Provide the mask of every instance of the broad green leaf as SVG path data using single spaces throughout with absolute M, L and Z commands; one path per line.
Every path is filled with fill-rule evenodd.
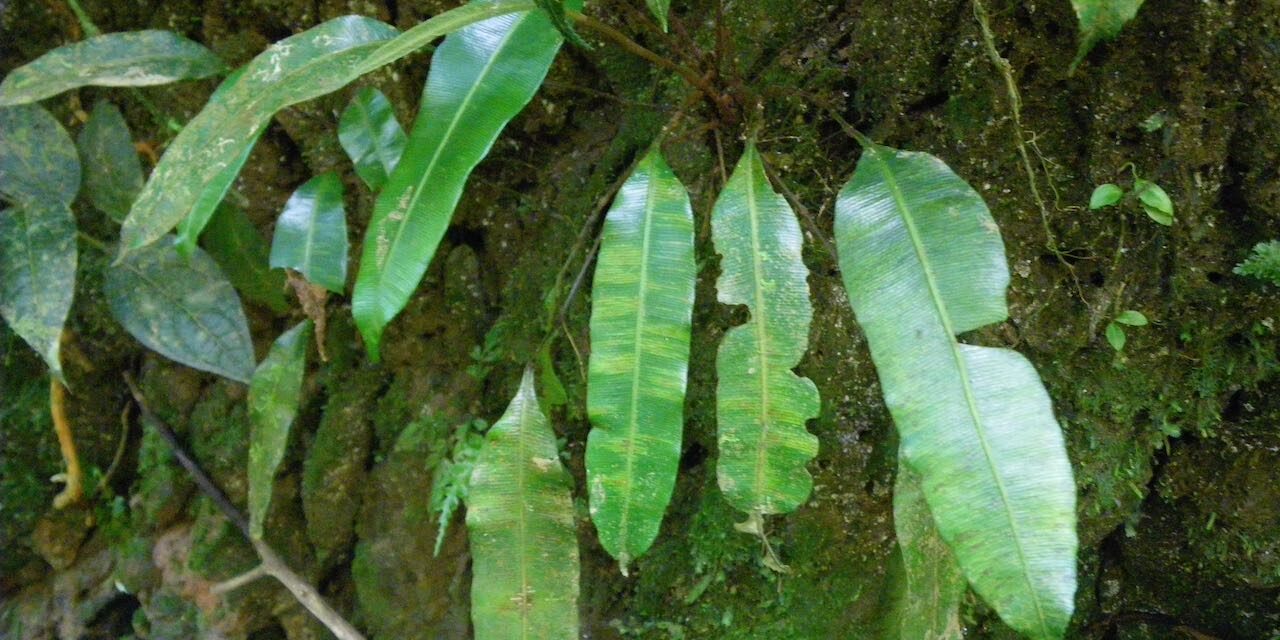
M 384 94 L 371 87 L 364 87 L 357 93 L 340 117 L 338 135 L 341 144 L 354 163 L 357 174 L 374 192 L 380 191 L 402 155 L 407 139 L 390 103 Z
M 30 103 L 82 86 L 144 86 L 170 83 L 178 80 L 203 78 L 223 72 L 227 69 L 219 58 L 203 46 L 172 32 L 160 30 L 139 31 L 104 34 L 53 49 L 34 61 L 10 72 L 0 84 L 0 106 Z
M 254 133 L 262 130 L 278 110 L 341 88 L 358 77 L 416 51 L 438 37 L 492 16 L 534 8 L 533 0 L 498 0 L 468 4 L 435 16 L 398 36 L 390 25 L 356 15 L 336 18 L 276 43 L 245 66 L 243 79 L 217 94 L 174 140 L 144 187 L 122 229 L 121 257 L 160 238 L 197 207 L 198 202 L 253 145 Z
M 0 107 L 0 196 L 16 204 L 36 202 L 45 207 L 57 204 L 69 205 L 73 202 L 80 187 L 81 171 L 77 151 L 69 135 L 53 116 L 38 105 L 21 105 L 12 107 Z
M 84 173 L 84 191 L 93 206 L 118 222 L 125 218 L 144 182 L 142 166 L 134 147 L 132 136 L 124 118 L 117 106 L 105 101 L 96 102 L 90 118 L 78 135 L 77 140 Z
M 625 576 L 631 561 L 645 552 L 654 540 L 673 489 L 680 456 L 692 310 L 696 272 L 692 212 L 687 192 L 656 149 L 642 160 L 620 190 L 605 220 L 592 292 L 587 408 L 592 425 L 585 456 L 591 515 L 603 547 L 617 560 Z
M 661 27 L 664 32 L 668 31 L 669 26 L 668 23 L 670 0 L 646 0 L 646 3 L 650 10 L 658 21 Z
M 348 243 L 342 183 L 336 173 L 330 172 L 312 178 L 297 189 L 287 202 L 283 211 L 277 221 L 271 249 L 270 266 L 274 268 L 288 268 L 300 272 L 310 282 L 340 294 L 345 290 L 348 255 Z
M 963 640 L 963 631 L 959 617 L 959 606 L 966 590 L 966 583 L 953 554 L 938 534 L 921 489 L 919 476 L 900 463 L 895 481 L 893 504 L 895 532 L 903 565 L 903 575 L 893 617 L 897 627 L 892 637 L 896 640 Z
M 1070 67 L 1069 74 L 1073 72 L 1098 42 L 1110 39 L 1118 35 L 1124 25 L 1133 19 L 1144 0 L 1072 0 L 1072 5 L 1078 18 L 1080 35 L 1077 54 Z
M 802 236 L 795 214 L 784 198 L 771 189 L 755 146 L 748 145 L 738 166 L 717 200 L 712 216 L 712 233 L 716 249 L 722 256 L 718 292 L 720 303 L 748 306 L 749 322 L 728 331 L 719 349 L 717 407 L 719 459 L 717 465 L 718 484 L 729 503 L 748 513 L 764 514 L 787 513 L 808 499 L 813 480 L 804 466 L 818 454 L 818 440 L 804 428 L 807 420 L 817 417 L 820 408 L 819 395 L 813 382 L 792 372 L 806 350 L 812 311 L 809 300 L 808 271 L 802 260 Z
M 1115 322 L 1131 326 L 1146 326 L 1149 322 L 1145 315 L 1140 312 L 1133 310 L 1125 310 L 1115 317 Z
M 249 384 L 248 405 L 250 428 L 250 440 L 248 470 L 248 512 L 251 536 L 258 539 L 263 538 L 263 527 L 271 501 L 276 472 L 286 453 L 291 427 L 299 406 L 305 369 L 306 353 L 311 327 L 311 320 L 305 320 L 277 338 L 266 357 L 256 369 Z
M 1141 179 L 1136 179 L 1134 187 L 1134 191 L 1141 203 L 1146 214 L 1154 221 L 1165 226 L 1173 225 L 1174 206 L 1171 199 L 1162 187 L 1153 182 Z
M 1115 351 L 1122 351 L 1127 342 L 1127 335 L 1121 326 L 1115 322 L 1109 322 L 1105 329 L 1105 338 Z
M 33 202 L 0 212 L 0 313 L 16 334 L 23 338 L 45 361 L 55 377 L 62 378 L 59 356 L 62 329 L 72 303 L 75 284 L 77 257 L 75 220 L 65 204 Z
M 450 35 L 434 53 L 419 112 L 404 153 L 379 196 L 365 236 L 361 262 L 353 296 L 353 315 L 372 359 L 378 360 L 382 333 L 389 322 L 404 308 L 423 276 L 447 228 L 471 171 L 485 157 L 507 122 L 527 104 L 541 84 L 563 40 L 543 11 L 504 15 L 475 24 Z
M 1123 189 L 1117 185 L 1108 183 L 1097 186 L 1092 193 L 1089 204 L 1089 209 L 1094 210 L 1115 205 L 1120 201 L 1124 193 Z
M 836 239 L 845 286 L 879 374 L 885 401 L 901 437 L 901 460 L 921 477 L 922 490 L 939 530 L 975 591 L 1013 628 L 1033 638 L 1061 638 L 1072 612 L 1076 580 L 1075 486 L 1062 435 L 1043 385 L 1031 364 L 1015 351 L 961 344 L 955 336 L 1006 319 L 1007 265 L 999 230 L 980 196 L 936 157 L 868 144 L 853 176 L 837 197 Z
M 286 312 L 289 307 L 284 294 L 286 284 L 283 272 L 271 269 L 268 263 L 269 248 L 266 241 L 242 209 L 231 204 L 224 204 L 219 207 L 203 236 L 203 247 L 218 264 L 234 287 L 248 299 L 278 313 Z
M 210 257 L 198 248 L 189 259 L 181 257 L 169 242 L 151 245 L 132 253 L 106 271 L 104 291 L 114 317 L 142 344 L 166 357 L 193 368 L 221 375 L 233 380 L 248 383 L 254 371 L 254 353 L 246 319 L 239 299 L 232 285 Z
M 555 434 L 537 402 L 532 369 L 526 369 L 519 391 L 500 420 L 491 427 L 472 473 L 466 519 L 472 556 L 472 619 L 477 640 L 539 639 L 544 640 L 576 640 L 578 636 L 579 557 L 571 492 L 572 480 L 559 460 Z

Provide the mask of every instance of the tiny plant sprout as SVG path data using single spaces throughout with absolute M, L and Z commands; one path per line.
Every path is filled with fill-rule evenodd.
M 1139 126 L 1144 131 L 1150 133 L 1154 132 L 1160 129 L 1165 125 L 1166 119 L 1164 112 L 1156 112 L 1145 119 Z
M 1153 182 L 1141 179 L 1135 181 L 1134 191 L 1141 203 L 1146 214 L 1154 221 L 1165 226 L 1171 226 L 1173 222 L 1174 207 L 1170 198 L 1163 188 Z
M 1148 325 L 1148 320 L 1143 313 L 1133 310 L 1125 310 L 1115 317 L 1113 321 L 1108 324 L 1105 330 L 1105 337 L 1114 350 L 1122 351 L 1127 341 L 1127 336 L 1121 325 L 1137 327 Z
M 1096 186 L 1090 198 L 1089 209 L 1095 210 L 1116 205 L 1120 201 L 1124 194 L 1123 189 L 1117 185 L 1110 183 Z

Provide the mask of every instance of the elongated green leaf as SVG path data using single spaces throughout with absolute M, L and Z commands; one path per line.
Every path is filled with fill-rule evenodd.
M 79 134 L 77 140 L 84 173 L 84 190 L 90 202 L 99 210 L 119 222 L 126 217 L 144 182 L 142 166 L 134 147 L 132 137 L 127 124 L 119 109 L 109 102 L 101 101 L 95 105 L 89 120 Z
M 1110 39 L 1118 35 L 1124 25 L 1134 18 L 1144 0 L 1072 0 L 1072 5 L 1078 18 L 1080 35 L 1077 54 L 1070 67 L 1070 74 L 1074 71 L 1096 44 L 1101 41 Z
M 646 0 L 646 3 L 652 13 L 658 21 L 661 27 L 664 32 L 668 31 L 669 26 L 668 23 L 670 0 Z
M 62 329 L 73 300 L 77 259 L 75 220 L 65 204 L 34 202 L 0 212 L 0 313 L 16 334 L 23 338 L 45 361 L 55 377 L 62 378 L 59 356 Z
M 263 535 L 263 527 L 271 500 L 276 472 L 285 455 L 289 439 L 290 430 L 299 406 L 311 321 L 305 320 L 277 338 L 266 357 L 254 372 L 249 385 L 248 406 L 251 431 L 248 468 L 248 510 L 251 536 L 260 539 Z
M 1005 291 L 1010 279 L 999 231 L 980 196 L 936 157 L 868 144 L 852 179 L 837 199 L 836 236 L 844 282 L 877 368 L 886 402 L 901 436 L 901 460 L 920 476 L 924 495 L 943 539 L 949 544 L 970 583 L 1010 626 L 1034 638 L 1061 638 L 1071 614 L 1076 583 L 1075 487 L 1062 436 L 1044 388 L 1031 363 L 1013 351 L 960 344 L 954 336 L 1007 318 Z
M 269 248 L 265 240 L 242 209 L 233 205 L 222 204 L 210 222 L 204 237 L 203 246 L 224 272 L 234 287 L 247 298 L 278 313 L 286 312 L 289 307 L 284 295 L 285 277 L 282 272 L 271 269 L 268 263 Z
M 559 461 L 555 433 L 538 405 L 532 368 L 524 372 L 520 389 L 501 419 L 491 427 L 472 473 L 466 519 L 473 559 L 472 614 L 476 640 L 539 639 L 578 639 L 579 560 L 571 492 L 572 480 Z
M 625 576 L 630 561 L 644 553 L 654 540 L 673 489 L 680 455 L 695 273 L 693 219 L 687 192 L 657 150 L 652 150 L 623 185 L 606 218 L 592 292 L 591 339 L 587 407 L 593 428 L 588 437 L 586 464 L 591 513 L 602 545 L 619 563 Z
M 160 30 L 146 30 L 99 35 L 54 49 L 32 62 L 11 72 L 0 85 L 0 106 L 30 103 L 82 86 L 142 86 L 164 84 L 184 79 L 202 78 L 224 72 L 226 68 L 219 58 L 203 46 L 172 32 Z
M 81 171 L 77 151 L 68 134 L 52 115 L 37 105 L 23 105 L 0 108 L 0 195 L 16 204 L 39 202 L 40 206 L 71 205 L 80 187 Z
M 487 153 L 506 123 L 529 102 L 544 78 L 561 44 L 561 37 L 543 11 L 503 15 L 469 26 L 449 36 L 433 55 L 421 105 L 404 154 L 378 198 L 365 238 L 361 262 L 353 297 L 353 315 L 372 358 L 377 361 L 383 329 L 406 304 L 424 274 L 446 230 L 471 171 Z
M 233 380 L 248 383 L 254 371 L 254 353 L 246 319 L 239 299 L 232 285 L 210 257 L 198 248 L 189 259 L 181 257 L 169 243 L 161 243 L 140 249 L 107 270 L 104 291 L 113 314 L 126 330 L 145 346 L 184 365 L 221 375 Z
M 435 39 L 477 21 L 510 12 L 530 10 L 534 0 L 495 0 L 468 4 L 435 16 L 398 36 L 391 26 L 360 16 L 339 17 L 276 43 L 245 66 L 243 81 L 235 83 L 203 109 L 173 141 L 138 198 L 122 229 L 121 256 L 148 244 L 163 236 L 194 209 L 198 202 L 253 144 L 254 133 L 263 129 L 278 110 L 339 89 L 356 78 L 411 53 Z
M 341 144 L 354 163 L 358 176 L 375 192 L 380 191 L 402 155 L 407 139 L 390 103 L 383 93 L 371 87 L 365 87 L 358 92 L 341 115 L 338 136 Z
M 722 256 L 718 293 L 720 303 L 747 305 L 751 316 L 747 324 L 730 329 L 721 344 L 717 361 L 718 378 L 717 411 L 719 454 L 717 473 L 719 486 L 730 504 L 750 513 L 769 514 L 790 512 L 809 497 L 813 480 L 804 466 L 818 454 L 817 438 L 805 430 L 805 421 L 817 417 L 820 408 L 818 392 L 813 382 L 792 372 L 806 350 L 812 311 L 809 300 L 808 271 L 801 258 L 802 236 L 796 217 L 785 199 L 771 189 L 757 150 L 749 144 L 733 175 L 718 198 L 711 218 L 714 246 Z
M 333 292 L 341 294 L 345 290 L 348 256 L 348 244 L 342 184 L 336 173 L 329 172 L 313 178 L 297 189 L 288 201 L 277 222 L 271 248 L 270 267 L 288 268 L 302 273 L 311 283 L 323 286 Z
M 939 535 L 921 489 L 919 476 L 900 463 L 895 483 L 893 503 L 895 531 L 903 564 L 903 578 L 898 595 L 894 618 L 897 633 L 891 634 L 895 640 L 962 640 L 963 634 L 959 616 L 959 605 L 965 591 L 966 583 L 954 556 Z

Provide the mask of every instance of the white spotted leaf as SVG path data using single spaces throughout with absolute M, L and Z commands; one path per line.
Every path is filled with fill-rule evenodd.
M 62 378 L 60 360 L 60 339 L 63 327 L 73 300 L 77 260 L 75 219 L 65 204 L 34 201 L 0 212 L 0 314 L 14 331 L 42 357 L 55 377 Z
M 299 406 L 306 361 L 306 352 L 312 326 L 311 320 L 305 320 L 277 338 L 267 355 L 254 372 L 249 384 L 248 409 L 250 428 L 250 439 L 248 469 L 248 512 L 251 536 L 260 540 L 263 535 L 263 527 L 272 497 L 275 476 L 287 450 L 291 428 Z

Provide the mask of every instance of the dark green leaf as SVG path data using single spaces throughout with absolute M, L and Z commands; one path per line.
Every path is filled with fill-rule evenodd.
M 1069 73 L 1073 73 L 1079 64 L 1098 42 L 1110 39 L 1118 35 L 1124 25 L 1134 18 L 1144 0 L 1072 0 L 1072 5 L 1078 18 L 1080 35 L 1078 52 L 1070 67 Z
M 624 575 L 631 561 L 645 552 L 654 540 L 673 489 L 681 450 L 684 402 L 696 268 L 692 212 L 687 192 L 656 149 L 651 151 L 622 186 L 605 220 L 593 286 L 587 408 L 592 425 L 585 456 L 591 515 L 603 546 L 618 561 Z
M 1108 183 L 1097 186 L 1092 193 L 1089 204 L 1089 209 L 1094 210 L 1115 205 L 1120 201 L 1123 196 L 1124 192 L 1118 185 Z
M 542 10 L 502 16 L 471 25 L 449 36 L 433 55 L 419 113 L 415 121 L 405 153 L 378 198 L 365 237 L 362 258 L 353 296 L 353 315 L 372 358 L 377 361 L 382 333 L 389 321 L 403 309 L 424 274 L 449 223 L 472 169 L 485 157 L 502 129 L 531 99 L 544 78 L 560 46 L 561 37 Z
M 70 206 L 80 188 L 81 172 L 77 151 L 68 134 L 52 115 L 36 104 L 0 108 L 0 195 L 16 204 L 39 202 L 39 206 L 47 207 L 58 204 Z
M 470 534 L 473 576 L 471 592 L 472 616 L 476 640 L 504 640 L 520 638 L 547 640 L 578 640 L 579 561 L 570 477 L 559 461 L 554 431 L 537 403 L 532 369 L 526 369 L 520 389 L 501 419 L 489 431 L 471 477 L 466 523 Z
M 248 511 L 251 535 L 259 540 L 263 537 L 263 527 L 272 497 L 276 472 L 286 453 L 291 428 L 300 402 L 307 348 L 311 327 L 311 320 L 305 320 L 277 338 L 263 362 L 256 368 L 249 384 L 248 406 L 251 429 L 248 468 Z
M 1140 312 L 1133 310 L 1125 310 L 1115 318 L 1115 322 L 1131 326 L 1146 326 L 1149 320 Z
M 348 243 L 342 184 L 336 173 L 329 172 L 315 177 L 298 188 L 290 198 L 277 221 L 271 249 L 270 266 L 277 268 L 288 268 L 300 272 L 309 281 L 341 295 L 345 288 L 348 258 Z
M 134 147 L 132 137 L 127 124 L 119 109 L 109 102 L 101 101 L 95 105 L 90 118 L 78 135 L 77 141 L 84 172 L 84 192 L 93 206 L 118 222 L 125 218 L 144 182 L 142 166 Z
M 1127 336 L 1122 327 L 1118 324 L 1114 322 L 1110 322 L 1106 327 L 1105 332 L 1105 336 L 1109 344 L 1117 351 L 1122 351 L 1127 342 Z
M 289 307 L 284 295 L 285 277 L 282 272 L 271 269 L 268 263 L 269 248 L 265 240 L 244 211 L 234 205 L 222 204 L 210 222 L 204 235 L 203 246 L 223 270 L 234 287 L 248 299 L 278 313 L 286 312 Z
M 850 182 L 841 190 L 836 204 L 836 237 L 844 283 L 877 369 L 885 400 L 901 438 L 901 460 L 921 477 L 922 490 L 938 528 L 976 592 L 1013 628 L 1035 639 L 1061 638 L 1073 610 L 1076 578 L 1075 486 L 1062 435 L 1049 398 L 1033 366 L 1015 351 L 958 343 L 956 335 L 1007 319 L 1005 292 L 1010 277 L 999 230 L 980 196 L 936 157 L 868 144 Z
M 34 202 L 0 212 L 0 313 L 16 334 L 23 338 L 45 361 L 55 377 L 62 378 L 59 356 L 62 329 L 73 299 L 77 259 L 75 219 L 65 204 Z
M 668 31 L 668 21 L 670 0 L 645 0 L 648 7 L 658 21 L 661 27 L 664 32 Z
M 219 58 L 203 46 L 172 32 L 160 30 L 146 30 L 99 35 L 54 49 L 32 62 L 9 73 L 0 85 L 0 106 L 34 102 L 80 86 L 142 86 L 164 84 L 184 79 L 202 78 L 224 72 L 226 68 Z
M 898 627 L 892 635 L 893 640 L 963 640 L 963 631 L 959 617 L 959 606 L 966 590 L 966 583 L 953 554 L 939 535 L 920 486 L 920 477 L 900 463 L 895 481 L 893 501 L 894 525 L 903 567 L 903 574 L 892 619 Z
M 717 200 L 712 216 L 712 232 L 716 250 L 722 255 L 718 294 L 721 303 L 747 306 L 751 316 L 747 324 L 729 329 L 719 349 L 717 407 L 719 457 L 717 471 L 719 486 L 729 503 L 744 511 L 761 515 L 789 512 L 808 499 L 813 480 L 804 466 L 818 454 L 817 438 L 805 430 L 805 421 L 817 417 L 820 408 L 819 395 L 813 382 L 792 372 L 807 349 L 812 310 L 809 302 L 808 271 L 802 260 L 802 235 L 793 211 L 784 198 L 771 189 L 755 146 L 748 145 L 738 166 Z
M 113 314 L 126 330 L 145 346 L 184 365 L 221 375 L 233 380 L 248 383 L 254 371 L 253 347 L 243 309 L 234 288 L 210 257 L 197 247 L 190 259 L 183 258 L 168 241 L 138 249 L 107 270 L 104 291 Z
M 380 191 L 402 155 L 407 139 L 388 99 L 377 89 L 365 87 L 358 92 L 341 115 L 338 136 L 341 144 L 354 163 L 357 174 L 374 192 Z

